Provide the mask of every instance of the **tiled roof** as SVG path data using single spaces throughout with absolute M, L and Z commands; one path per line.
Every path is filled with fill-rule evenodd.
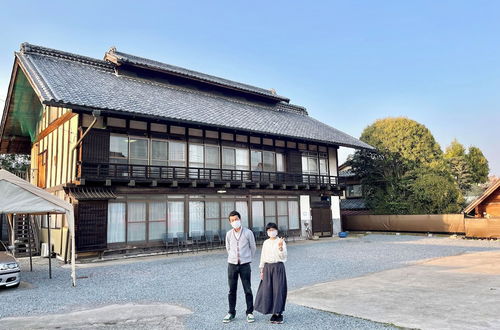
M 340 209 L 343 210 L 356 210 L 367 209 L 365 199 L 361 198 L 353 198 L 355 199 L 349 198 L 351 199 L 341 199 L 340 202 Z
M 354 177 L 357 175 L 351 170 L 353 169 L 345 169 L 347 170 L 343 170 L 339 171 L 339 177 Z
M 167 84 L 116 74 L 114 64 L 105 61 L 24 43 L 16 55 L 33 82 L 44 104 L 50 104 L 72 108 L 99 109 L 109 113 L 127 113 L 151 118 L 166 119 L 209 126 L 295 138 L 355 148 L 373 149 L 370 145 L 308 116 L 304 108 L 283 102 L 267 106 L 202 92 Z
M 180 67 L 164 63 L 141 57 L 117 51 L 115 48 L 112 48 L 106 53 L 105 58 L 113 58 L 119 64 L 130 64 L 135 66 L 139 66 L 171 73 L 182 76 L 207 82 L 218 84 L 240 90 L 250 92 L 272 98 L 274 99 L 289 102 L 288 98 L 276 94 L 269 90 L 241 83 L 218 77 L 206 74 Z

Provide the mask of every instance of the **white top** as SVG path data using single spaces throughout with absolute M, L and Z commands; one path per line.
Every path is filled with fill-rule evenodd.
M 262 269 L 265 263 L 271 263 L 286 262 L 287 258 L 287 253 L 286 242 L 283 241 L 283 247 L 281 252 L 278 245 L 280 238 L 273 239 L 268 239 L 264 241 L 262 248 L 259 268 Z

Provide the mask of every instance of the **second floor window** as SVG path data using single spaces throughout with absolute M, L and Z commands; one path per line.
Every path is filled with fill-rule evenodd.
M 249 170 L 249 153 L 248 149 L 234 148 L 230 148 L 224 147 L 222 157 L 222 164 L 224 169 Z
M 112 135 L 110 139 L 110 163 L 128 163 L 128 136 L 122 136 Z
M 328 158 L 326 153 L 308 152 L 304 152 L 302 155 L 302 172 L 306 174 L 318 175 L 328 175 Z
M 272 151 L 267 151 L 251 150 L 251 168 L 253 171 L 280 172 L 284 172 L 285 168 L 284 155 L 280 153 L 270 152 Z
M 188 143 L 181 141 L 164 140 L 130 136 L 115 134 L 110 135 L 110 163 L 121 164 L 183 167 L 187 166 L 197 168 L 217 168 L 246 171 L 285 172 L 285 155 L 277 152 L 260 150 L 252 150 L 243 148 L 227 147 L 221 147 L 216 145 L 197 143 Z M 189 164 L 187 164 L 188 154 L 189 152 Z

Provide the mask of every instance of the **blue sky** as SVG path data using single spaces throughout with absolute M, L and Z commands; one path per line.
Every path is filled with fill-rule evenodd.
M 455 138 L 466 146 L 474 145 L 482 149 L 490 163 L 491 173 L 500 176 L 500 152 L 498 131 L 500 118 L 500 1 L 335 1 L 319 2 L 263 1 L 123 1 L 0 1 L 0 104 L 5 98 L 13 60 L 13 53 L 23 41 L 99 58 L 112 45 L 123 51 L 266 88 L 275 88 L 279 94 L 290 97 L 293 103 L 306 106 L 311 116 L 358 138 L 363 129 L 377 119 L 389 116 L 404 116 L 416 120 L 429 128 L 443 149 Z M 344 149 L 341 153 L 343 157 L 352 150 Z

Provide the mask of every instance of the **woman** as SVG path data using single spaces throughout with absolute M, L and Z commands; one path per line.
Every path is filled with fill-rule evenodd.
M 278 238 L 278 226 L 274 223 L 268 223 L 266 227 L 266 231 L 269 238 L 263 244 L 259 268 L 261 280 L 258 290 L 255 302 L 255 310 L 265 314 L 272 314 L 270 321 L 272 323 L 280 324 L 283 323 L 283 312 L 285 308 L 287 293 L 287 283 L 284 263 L 287 258 L 286 244 L 282 238 Z

